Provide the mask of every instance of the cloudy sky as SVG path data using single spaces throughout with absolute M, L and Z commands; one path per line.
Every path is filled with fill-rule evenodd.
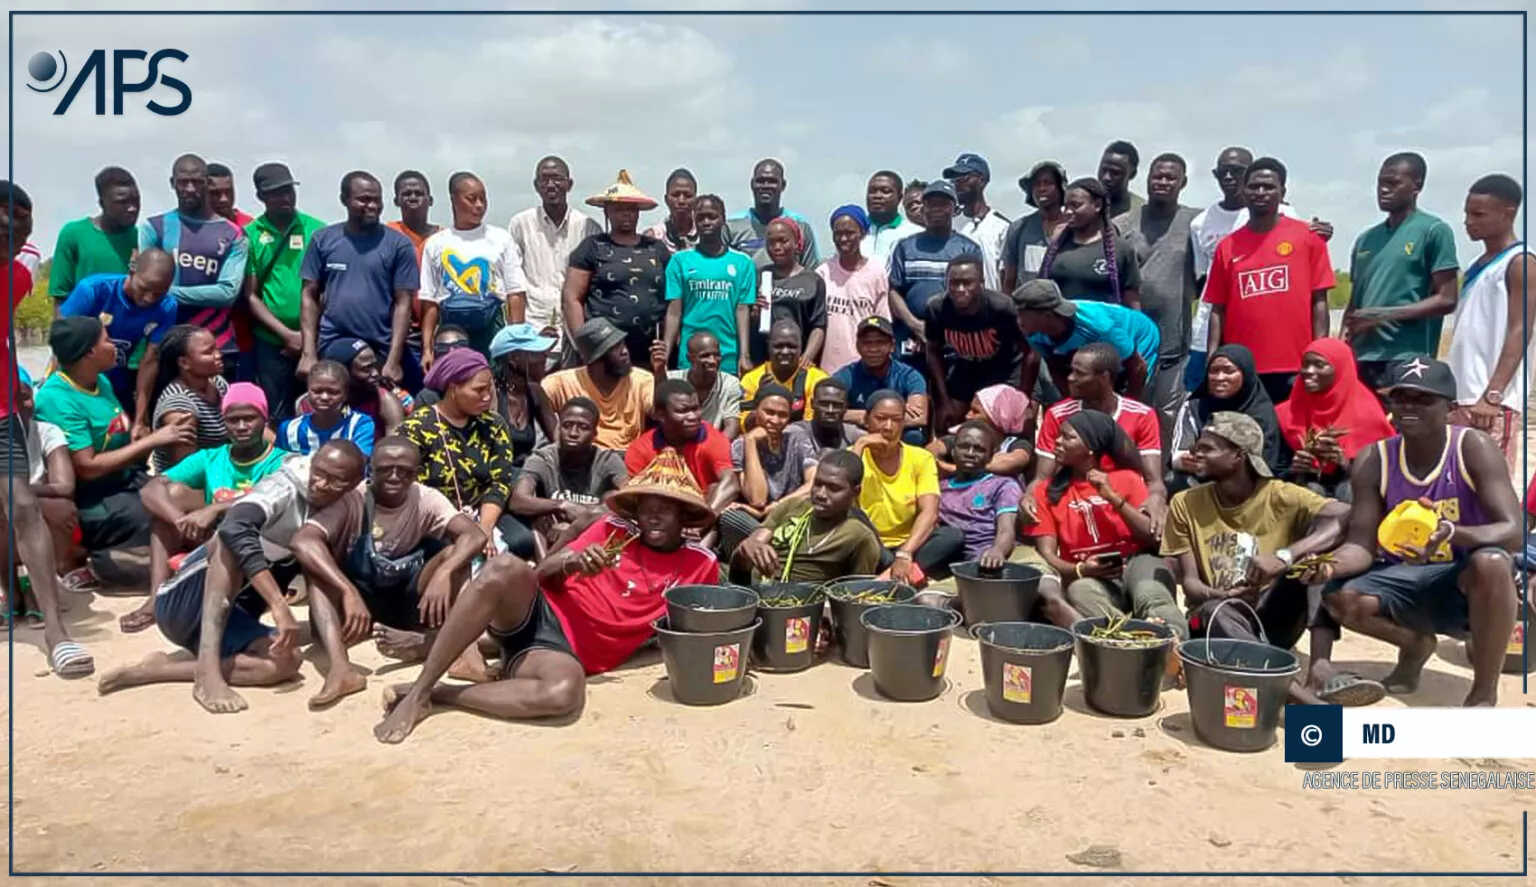
M 1381 159 L 1396 150 L 1418 150 L 1428 158 L 1429 178 L 1421 204 L 1457 229 L 1464 264 L 1478 254 L 1460 232 L 1461 205 L 1468 183 L 1491 170 L 1521 176 L 1521 21 L 1516 17 L 1436 16 L 1031 15 L 795 15 L 792 5 L 698 0 L 670 8 L 781 12 L 730 16 L 616 14 L 617 4 L 561 4 L 571 15 L 27 16 L 14 18 L 14 175 L 36 201 L 36 241 L 49 253 L 60 224 L 96 210 L 91 178 L 105 164 L 125 165 L 139 177 L 147 215 L 174 204 L 167 181 L 173 156 L 189 150 L 234 167 L 240 207 L 258 213 L 249 174 L 260 161 L 287 161 L 300 181 L 300 208 L 327 220 L 341 217 L 336 184 L 350 168 L 368 169 L 387 182 L 404 167 L 425 170 L 439 193 L 436 220 L 447 221 L 446 176 L 470 169 L 486 179 L 497 224 L 534 202 L 530 183 L 537 158 L 555 152 L 571 161 L 578 200 L 607 186 L 622 166 L 655 197 L 672 167 L 687 166 L 734 211 L 747 205 L 750 167 L 764 156 L 782 157 L 789 173 L 785 203 L 816 220 L 821 241 L 830 209 L 861 198 L 867 175 L 886 166 L 910 177 L 932 178 L 962 150 L 982 153 L 994 169 L 989 201 L 1011 218 L 1025 211 L 1016 178 L 1037 160 L 1058 159 L 1074 177 L 1092 173 L 1103 144 L 1124 137 L 1139 146 L 1144 168 L 1160 152 L 1177 151 L 1191 166 L 1184 203 L 1204 206 L 1218 196 L 1209 172 L 1220 148 L 1233 143 L 1282 158 L 1291 171 L 1290 199 L 1302 213 L 1335 222 L 1334 263 L 1344 268 L 1353 234 L 1378 220 L 1372 185 Z M 194 90 L 191 110 L 170 119 L 143 110 L 145 99 L 177 100 L 168 88 L 128 97 L 123 117 L 94 117 L 88 89 L 65 116 L 51 115 L 60 94 L 28 91 L 27 61 L 36 51 L 63 51 L 75 67 L 95 48 L 183 49 L 190 57 L 176 74 Z M 1485 0 L 1479 7 L 1520 9 L 1519 2 Z M 315 1 L 309 8 L 363 8 Z

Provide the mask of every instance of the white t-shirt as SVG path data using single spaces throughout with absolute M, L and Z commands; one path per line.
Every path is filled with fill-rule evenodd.
M 898 215 L 899 222 L 895 225 L 887 227 L 874 226 L 861 240 L 860 249 L 862 255 L 877 262 L 882 266 L 888 266 L 891 253 L 898 241 L 922 232 L 926 228 Z
M 982 248 L 984 259 L 984 286 L 997 291 L 1000 287 L 1004 248 L 1010 221 L 995 209 L 989 209 L 985 215 L 978 219 L 963 214 L 956 217 L 955 231 L 970 238 Z
M 1227 236 L 1247 223 L 1250 215 L 1246 206 L 1235 210 L 1227 210 L 1218 202 L 1199 213 L 1191 222 L 1191 244 L 1196 279 L 1203 279 L 1209 276 L 1217 246 Z M 1202 300 L 1197 304 L 1191 331 L 1191 348 L 1193 352 L 1205 353 L 1207 349 L 1209 321 L 1211 306 Z M 1296 219 L 1301 218 L 1289 204 L 1281 203 L 1279 210 L 1280 215 Z
M 46 479 L 46 459 L 49 454 L 60 447 L 67 447 L 67 440 L 63 431 L 55 424 L 34 419 L 28 426 L 28 446 L 29 480 L 32 485 L 43 483 Z
M 528 291 L 522 269 L 522 258 L 518 248 L 507 229 L 482 224 L 474 229 L 461 230 L 445 227 L 426 239 L 422 249 L 420 299 L 438 304 L 454 296 L 490 296 L 502 301 L 508 293 Z
M 1533 252 L 1528 246 L 1517 242 L 1485 265 L 1469 269 L 1453 319 L 1453 334 L 1447 360 L 1457 380 L 1457 404 L 1474 405 L 1487 389 L 1504 342 L 1508 311 L 1507 271 L 1514 258 Z M 1520 410 L 1522 381 L 1528 371 L 1528 361 L 1523 357 L 1503 394 L 1502 405 L 1511 410 Z

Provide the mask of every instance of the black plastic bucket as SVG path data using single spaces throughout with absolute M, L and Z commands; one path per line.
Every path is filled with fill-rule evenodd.
M 998 572 L 990 574 L 981 570 L 975 561 L 953 564 L 952 569 L 966 626 L 972 627 L 986 623 L 1026 622 L 1038 599 L 1038 587 L 1043 574 L 1038 568 L 1024 564 L 1006 563 Z
M 1274 742 L 1291 682 L 1300 669 L 1299 659 L 1292 653 L 1263 643 L 1227 638 L 1203 638 L 1185 642 L 1178 647 L 1177 654 L 1183 665 L 1194 731 L 1201 740 L 1214 747 L 1233 752 L 1256 752 L 1269 748 Z
M 913 604 L 890 604 L 869 608 L 861 616 L 861 623 L 867 634 L 869 666 L 876 690 L 883 696 L 896 701 L 923 701 L 935 698 L 942 692 L 952 629 L 959 623 L 961 615 L 952 610 Z
M 671 588 L 663 593 L 667 606 L 667 617 L 673 631 L 706 633 L 732 631 L 751 624 L 757 617 L 758 595 L 750 589 L 738 586 L 684 585 Z
M 1056 626 L 1018 621 L 979 624 L 973 632 L 979 643 L 987 703 L 990 711 L 1001 719 L 1020 724 L 1041 724 L 1053 721 L 1062 713 L 1064 692 L 1074 648 L 1074 639 L 1071 633 Z
M 721 704 L 735 699 L 740 693 L 748 667 L 751 637 L 760 623 L 756 620 L 744 627 L 730 631 L 707 633 L 674 631 L 670 628 L 666 619 L 659 619 L 653 624 L 661 649 L 670 689 L 673 696 L 681 704 L 703 706 Z
M 819 585 L 811 583 L 784 583 L 761 586 L 758 590 L 760 600 L 758 612 L 760 623 L 752 642 L 753 667 L 771 671 L 792 672 L 804 670 L 814 664 L 816 656 L 816 643 L 824 609 L 825 595 Z
M 828 589 L 833 625 L 833 635 L 843 662 L 862 669 L 869 667 L 867 634 L 860 620 L 864 612 L 876 606 L 910 601 L 918 594 L 914 588 L 894 582 L 866 577 L 849 577 L 838 581 Z M 892 595 L 889 601 L 858 602 L 848 599 L 863 592 L 891 591 Z
M 1120 717 L 1145 717 L 1156 711 L 1160 699 L 1162 680 L 1177 640 L 1174 631 L 1166 624 L 1131 618 L 1123 625 L 1126 630 L 1145 630 L 1157 634 L 1161 640 L 1154 645 L 1131 645 L 1091 638 L 1093 628 L 1106 626 L 1112 621 L 1107 617 L 1094 617 L 1078 621 L 1072 628 L 1085 700 L 1089 706 L 1102 713 Z

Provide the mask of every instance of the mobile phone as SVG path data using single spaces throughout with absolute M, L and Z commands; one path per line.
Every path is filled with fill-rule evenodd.
M 1123 555 L 1118 552 L 1108 552 L 1097 555 L 1095 559 L 1101 565 L 1118 567 L 1123 565 Z

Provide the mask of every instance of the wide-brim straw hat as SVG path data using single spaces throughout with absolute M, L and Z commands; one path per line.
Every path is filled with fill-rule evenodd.
M 586 198 L 586 204 L 602 208 L 610 204 L 633 205 L 643 210 L 655 209 L 659 202 L 645 194 L 632 182 L 627 171 L 620 169 L 617 180 L 600 194 Z
M 646 468 L 628 482 L 624 488 L 608 494 L 605 500 L 607 507 L 616 514 L 630 520 L 636 520 L 640 498 L 647 496 L 658 496 L 670 499 L 684 505 L 684 526 L 706 529 L 714 524 L 715 517 L 682 457 L 674 448 L 665 447 Z

